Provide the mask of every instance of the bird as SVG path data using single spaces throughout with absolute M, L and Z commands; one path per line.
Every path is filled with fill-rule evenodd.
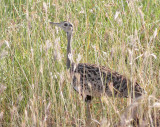
M 67 57 L 66 64 L 67 68 L 69 71 L 72 78 L 72 83 L 71 83 L 74 90 L 76 91 L 81 95 L 85 102 L 90 103 L 94 97 L 108 96 L 109 97 L 121 97 L 126 98 L 130 97 L 133 98 L 137 98 L 141 96 L 145 93 L 144 89 L 136 82 L 133 82 L 123 75 L 104 66 L 100 66 L 95 64 L 83 63 L 79 63 L 77 64 L 71 61 L 70 57 L 71 53 L 71 42 L 72 38 L 73 28 L 73 24 L 67 21 L 64 21 L 59 23 L 51 22 L 49 23 L 52 25 L 59 27 L 65 31 L 67 35 L 67 42 L 68 40 L 67 47 Z

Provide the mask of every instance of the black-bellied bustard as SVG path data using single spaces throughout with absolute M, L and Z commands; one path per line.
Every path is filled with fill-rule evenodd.
M 70 73 L 72 78 L 72 83 L 73 87 L 78 93 L 82 95 L 82 96 L 86 102 L 90 102 L 93 97 L 99 97 L 103 95 L 110 96 L 126 97 L 124 98 L 131 96 L 132 98 L 134 97 L 136 98 L 141 96 L 144 92 L 144 91 L 137 82 L 133 83 L 128 79 L 126 77 L 103 66 L 92 65 L 87 63 L 80 63 L 76 65 L 70 61 L 69 54 L 71 54 L 71 40 L 72 36 L 73 28 L 72 24 L 66 21 L 63 22 L 59 23 L 50 22 L 50 24 L 56 25 L 57 26 L 63 29 L 67 34 L 67 39 L 68 43 L 67 48 L 67 61 L 66 66 L 67 64 L 67 69 L 70 69 Z

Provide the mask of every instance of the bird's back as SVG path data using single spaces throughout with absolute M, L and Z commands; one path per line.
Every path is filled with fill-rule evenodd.
M 144 91 L 137 82 L 133 83 L 124 76 L 119 74 L 116 72 L 112 71 L 109 69 L 105 67 L 101 66 L 99 67 L 96 65 L 85 64 L 79 63 L 75 68 L 73 63 L 71 70 L 73 81 L 72 80 L 73 88 L 77 91 L 82 95 L 89 96 L 93 96 L 91 97 L 97 96 L 97 97 L 102 95 L 113 96 L 124 97 L 128 97 L 130 94 L 132 98 L 134 95 L 136 98 L 142 95 L 143 91 Z

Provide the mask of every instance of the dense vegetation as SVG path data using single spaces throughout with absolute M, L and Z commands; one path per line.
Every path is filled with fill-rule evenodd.
M 122 126 L 132 124 L 130 121 L 133 119 L 132 111 L 128 111 L 133 107 L 138 107 L 137 117 L 140 125 L 148 125 L 155 126 L 160 120 L 160 103 L 159 99 L 160 95 L 160 33 L 160 0 L 110 0 L 106 1 L 96 0 L 41 0 L 1 0 L 0 3 L 0 80 L 0 126 L 65 126 L 85 126 L 86 113 L 85 112 L 85 103 L 81 98 L 72 88 L 70 84 L 69 72 L 67 70 L 65 65 L 66 59 L 66 48 L 67 42 L 65 33 L 58 28 L 49 25 L 49 21 L 59 22 L 68 20 L 74 24 L 74 32 L 72 41 L 73 57 L 75 62 L 84 62 L 106 66 L 124 75 L 130 79 L 139 82 L 146 91 L 147 95 L 137 103 L 131 103 L 131 99 L 114 98 L 103 97 L 99 99 L 95 98 L 91 104 L 92 123 L 97 126 L 113 126 L 121 124 Z M 127 105 L 131 108 L 126 109 Z

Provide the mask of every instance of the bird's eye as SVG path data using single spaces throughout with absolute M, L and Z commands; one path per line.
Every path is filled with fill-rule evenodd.
M 68 26 L 67 22 L 66 24 L 65 22 L 64 26 Z

